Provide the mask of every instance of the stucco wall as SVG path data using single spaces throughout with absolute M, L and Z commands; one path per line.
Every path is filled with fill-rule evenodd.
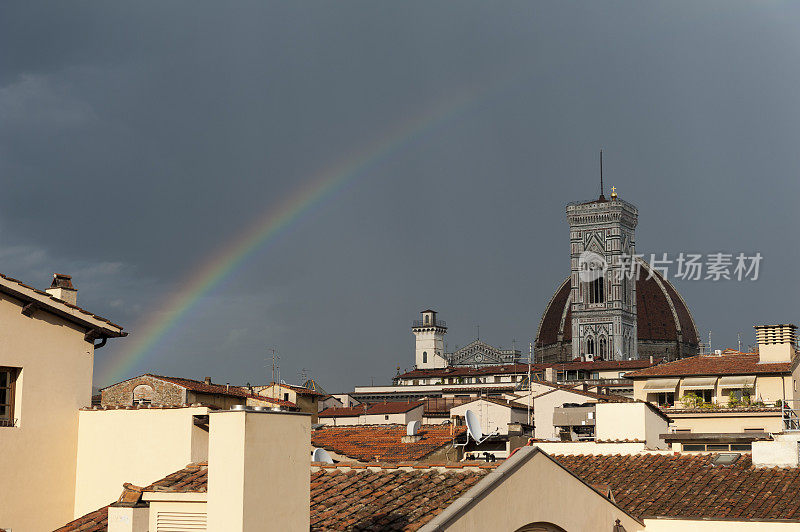
M 752 400 L 772 403 L 779 400 L 788 399 L 792 398 L 792 377 L 789 375 L 782 376 L 778 375 L 760 375 L 756 377 Z M 634 399 L 647 400 L 648 396 L 647 391 L 643 389 L 648 379 L 637 379 L 634 383 Z M 725 395 L 726 389 L 719 386 L 718 380 L 712 392 L 714 402 L 720 404 L 727 404 L 729 396 Z M 681 377 L 674 400 L 678 401 L 683 397 L 685 393 L 694 392 L 698 390 L 687 390 L 682 387 L 683 379 Z M 654 377 L 654 379 L 661 379 L 669 377 Z
M 140 486 L 145 486 L 193 462 L 206 460 L 208 456 L 208 433 L 203 429 L 194 425 L 192 415 L 208 415 L 209 409 L 202 407 L 191 408 L 116 410 L 85 410 L 80 412 L 77 458 L 77 484 L 74 508 L 75 517 L 81 516 L 113 501 L 119 497 L 124 481 Z
M 0 470 L 2 474 L 0 485 L 0 526 L 23 532 L 50 531 L 72 519 L 75 488 L 75 472 L 78 432 L 78 409 L 90 405 L 94 346 L 84 340 L 84 331 L 64 320 L 41 310 L 28 317 L 21 313 L 22 304 L 0 294 L 0 365 L 23 368 L 17 381 L 15 417 L 19 419 L 17 427 L 0 427 Z
M 526 411 L 483 400 L 478 400 L 455 407 L 450 410 L 451 417 L 456 416 L 465 417 L 467 409 L 473 411 L 477 416 L 480 422 L 481 428 L 484 434 L 488 434 L 497 430 L 501 435 L 508 435 L 508 423 L 515 422 L 527 423 Z
M 541 522 L 552 523 L 568 531 L 611 531 L 617 518 L 628 532 L 641 531 L 645 528 L 600 494 L 583 483 L 542 454 L 536 454 L 495 487 L 481 496 L 473 506 L 445 527 L 448 532 L 469 532 L 485 530 L 514 531 L 527 524 Z M 532 477 L 536 479 L 535 485 L 530 484 Z
M 289 532 L 310 530 L 310 498 L 308 442 L 310 431 L 310 415 L 288 413 L 216 412 L 211 414 L 209 447 L 208 496 L 208 529 L 222 531 L 261 530 L 279 530 Z
M 588 397 L 562 390 L 558 390 L 534 397 L 533 402 L 535 433 L 535 438 L 544 439 L 558 440 L 558 435 L 553 424 L 553 412 L 556 407 L 559 407 L 566 403 L 594 403 L 595 401 Z
M 738 433 L 743 432 L 747 429 L 754 429 L 761 428 L 768 432 L 781 432 L 783 428 L 781 412 L 767 413 L 726 412 L 723 410 L 713 411 L 688 414 L 668 413 L 673 421 L 670 425 L 671 430 L 688 429 L 696 433 Z
M 784 523 L 772 521 L 725 521 L 703 520 L 667 519 L 645 519 L 646 532 L 718 532 L 722 530 L 734 532 L 762 532 L 766 531 L 785 532 L 800 532 L 800 523 Z
M 649 449 L 668 449 L 668 444 L 658 436 L 668 431 L 668 421 L 654 412 L 644 403 L 637 402 L 635 403 L 598 403 L 595 407 L 596 422 L 595 429 L 595 439 L 600 440 L 640 440 L 645 441 Z

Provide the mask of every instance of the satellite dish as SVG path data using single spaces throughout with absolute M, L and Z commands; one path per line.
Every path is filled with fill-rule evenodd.
M 325 449 L 321 448 L 316 448 L 313 450 L 311 462 L 320 462 L 330 464 L 334 464 L 333 460 L 329 454 Z
M 483 436 L 482 430 L 480 424 L 480 422 L 476 414 L 471 410 L 466 410 L 465 417 L 468 430 L 469 433 L 476 442 L 479 442 Z
M 421 424 L 419 420 L 415 420 L 410 422 L 407 424 L 407 435 L 410 436 L 415 436 L 417 435 L 420 428 Z

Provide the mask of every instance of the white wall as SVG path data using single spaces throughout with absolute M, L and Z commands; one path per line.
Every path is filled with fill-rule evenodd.
M 143 487 L 185 467 L 188 463 L 208 460 L 208 432 L 193 424 L 193 415 L 207 415 L 210 409 L 203 407 L 159 409 L 84 410 L 79 412 L 79 422 L 74 516 L 79 517 L 115 501 L 122 491 L 125 481 Z
M 485 435 L 497 431 L 503 435 L 508 435 L 508 424 L 514 422 L 527 423 L 527 415 L 525 411 L 520 409 L 502 405 L 481 399 L 467 403 L 451 408 L 450 415 L 464 418 L 467 410 L 473 411 L 479 419 L 482 431 Z
M 764 532 L 768 531 L 783 532 L 800 532 L 800 523 L 794 522 L 789 523 L 772 521 L 729 521 L 697 520 L 657 518 L 653 519 L 644 519 L 646 532 L 718 532 L 722 530 L 732 532 Z
M 667 449 L 668 445 L 658 435 L 668 433 L 668 421 L 651 410 L 645 403 L 638 402 L 634 403 L 598 403 L 595 407 L 595 440 L 638 440 L 645 441 L 649 449 Z
M 559 438 L 553 423 L 553 413 L 555 408 L 561 406 L 566 403 L 596 403 L 594 399 L 567 391 L 563 390 L 557 390 L 533 398 L 534 421 L 535 427 L 535 437 L 539 439 L 558 440 Z

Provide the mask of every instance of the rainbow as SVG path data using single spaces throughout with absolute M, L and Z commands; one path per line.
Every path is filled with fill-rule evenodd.
M 409 144 L 431 130 L 445 123 L 479 101 L 491 91 L 465 88 L 455 94 L 449 94 L 447 99 L 397 124 L 379 137 L 336 164 L 321 171 L 279 206 L 267 210 L 238 236 L 216 252 L 190 276 L 185 284 L 162 302 L 156 309 L 149 311 L 145 319 L 123 343 L 122 350 L 109 361 L 96 382 L 110 384 L 130 377 L 166 335 L 177 327 L 188 313 L 204 296 L 221 283 L 258 250 L 273 241 L 275 237 L 324 200 L 333 195 L 371 166 Z

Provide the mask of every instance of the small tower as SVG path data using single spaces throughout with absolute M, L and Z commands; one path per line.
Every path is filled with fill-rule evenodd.
M 437 313 L 433 310 L 429 309 L 421 312 L 421 319 L 413 321 L 412 332 L 416 337 L 415 360 L 415 365 L 417 369 L 424 369 L 443 368 L 449 365 L 444 357 L 444 336 L 447 331 L 446 323 L 438 318 Z

